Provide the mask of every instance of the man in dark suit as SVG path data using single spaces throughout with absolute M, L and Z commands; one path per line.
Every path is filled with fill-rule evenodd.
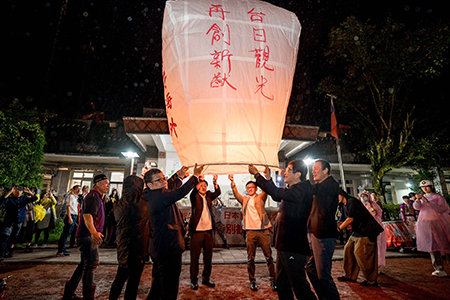
M 190 249 L 190 269 L 191 287 L 194 291 L 198 289 L 199 258 L 201 251 L 202 246 L 203 248 L 203 254 L 204 266 L 202 276 L 202 284 L 211 287 L 215 287 L 215 283 L 210 280 L 212 265 L 212 258 L 214 239 L 213 229 L 215 224 L 214 220 L 214 216 L 212 212 L 212 201 L 221 194 L 220 188 L 217 182 L 217 175 L 214 175 L 213 180 L 215 191 L 213 192 L 207 190 L 207 182 L 201 179 L 190 195 L 192 213 L 189 226 L 191 234 Z
M 307 165 L 301 160 L 294 160 L 289 163 L 285 171 L 285 182 L 290 186 L 287 188 L 277 188 L 271 179 L 270 170 L 267 166 L 265 172 L 266 180 L 253 165 L 249 165 L 249 172 L 255 176 L 257 185 L 269 195 L 271 196 L 274 201 L 280 202 L 279 211 L 275 223 L 274 229 L 275 247 L 277 250 L 277 277 L 276 281 L 279 299 L 294 299 L 293 290 L 297 299 L 317 299 L 311 289 L 306 277 L 305 266 L 310 255 L 307 234 L 307 221 L 311 210 L 313 198 L 312 187 L 309 181 L 306 181 Z
M 152 286 L 147 299 L 176 299 L 178 294 L 179 282 L 182 263 L 182 254 L 185 250 L 184 237 L 185 232 L 182 215 L 176 203 L 176 202 L 184 197 L 198 182 L 198 177 L 203 169 L 203 166 L 200 167 L 194 166 L 194 175 L 182 186 L 182 180 L 187 174 L 188 167 L 183 167 L 167 181 L 163 173 L 157 169 L 151 169 L 145 174 L 144 179 L 146 186 L 144 197 L 147 202 L 147 209 L 149 221 L 150 232 L 149 253 L 153 261 L 152 278 Z
M 332 266 L 332 259 L 335 248 L 336 239 L 338 236 L 337 226 L 335 216 L 339 201 L 338 197 L 339 193 L 339 183 L 330 175 L 331 169 L 330 164 L 324 160 L 317 160 L 313 167 L 312 173 L 316 183 L 314 186 L 314 199 L 308 223 L 309 240 L 311 249 L 313 254 L 309 259 L 306 270 L 311 283 L 317 295 L 320 300 L 339 300 L 340 296 L 331 274 Z

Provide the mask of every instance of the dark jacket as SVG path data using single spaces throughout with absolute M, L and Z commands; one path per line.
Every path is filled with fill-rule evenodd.
M 353 218 L 352 227 L 352 235 L 356 237 L 368 237 L 372 242 L 376 242 L 378 234 L 384 231 L 384 229 L 375 219 L 372 215 L 366 208 L 362 202 L 355 198 L 351 197 L 347 199 L 346 206 L 348 210 L 348 217 Z
M 156 190 L 146 189 L 144 196 L 147 203 L 147 210 L 150 223 L 150 236 L 149 251 L 151 257 L 168 256 L 182 253 L 185 249 L 184 237 L 185 231 L 182 215 L 176 203 L 176 202 L 184 197 L 198 182 L 198 177 L 192 176 L 183 186 L 181 180 L 176 174 L 168 180 L 168 189 L 164 188 Z
M 273 198 L 274 201 L 281 202 L 275 224 L 275 248 L 280 251 L 299 253 L 307 256 L 311 255 L 307 234 L 307 222 L 311 210 L 313 199 L 313 188 L 309 181 L 303 181 L 293 185 L 288 188 L 279 188 L 271 181 L 266 180 L 262 175 L 258 174 L 255 176 L 257 185 Z
M 322 182 L 314 185 L 314 199 L 310 216 L 308 222 L 308 232 L 312 232 L 316 238 L 322 239 L 327 238 L 336 238 L 338 235 L 337 226 L 335 216 L 339 200 L 338 196 L 339 194 L 339 185 L 333 177 L 330 176 Z
M 190 220 L 189 227 L 190 232 L 195 232 L 203 210 L 203 201 L 202 197 L 198 193 L 196 186 L 191 193 L 190 196 L 191 205 L 192 213 Z M 212 210 L 212 200 L 218 197 L 221 193 L 220 187 L 216 188 L 214 192 L 207 191 L 205 196 L 208 207 L 211 217 L 212 224 L 212 228 L 214 231 L 215 224 L 213 211 Z
M 130 259 L 137 259 L 143 260 L 148 256 L 149 230 L 149 225 L 146 202 L 144 198 L 144 183 L 142 179 L 136 176 L 132 175 L 126 178 L 124 182 L 124 188 L 122 198 L 114 204 L 114 214 L 117 225 L 117 236 L 116 240 L 117 246 L 117 257 L 120 265 L 125 265 L 129 263 Z
M 10 224 L 14 222 L 19 223 L 25 222 L 26 218 L 26 204 L 37 201 L 36 195 L 28 197 L 24 195 L 20 197 L 16 197 L 12 195 L 5 199 L 4 198 L 0 199 L 0 204 L 5 204 L 5 208 L 6 212 L 4 220 L 4 224 Z

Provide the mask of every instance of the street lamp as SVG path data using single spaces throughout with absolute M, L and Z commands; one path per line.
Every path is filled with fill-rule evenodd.
M 313 166 L 316 160 L 316 159 L 309 158 L 305 158 L 304 160 L 303 158 L 303 162 L 307 165 L 308 169 L 308 178 L 312 183 L 313 179 L 312 170 L 312 166 Z
M 133 174 L 134 160 L 136 158 L 140 156 L 135 152 L 122 152 L 120 153 L 128 159 L 131 159 L 131 163 L 130 174 L 131 175 Z

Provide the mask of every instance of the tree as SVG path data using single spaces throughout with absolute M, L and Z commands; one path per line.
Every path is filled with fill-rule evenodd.
M 44 132 L 42 125 L 46 118 L 46 114 L 42 114 L 35 110 L 26 110 L 20 103 L 18 98 L 9 103 L 5 100 L 0 101 L 3 108 L 0 113 L 0 188 L 10 188 L 14 186 L 20 185 L 28 187 L 41 187 L 43 178 L 42 163 L 43 159 L 45 139 Z
M 444 58 L 450 44 L 450 35 L 448 26 L 439 24 L 428 28 L 411 29 L 388 18 L 379 27 L 368 22 L 361 23 L 354 17 L 350 17 L 337 28 L 333 28 L 330 35 L 329 49 L 325 52 L 329 62 L 333 66 L 331 75 L 321 81 L 319 91 L 337 96 L 336 104 L 346 116 L 352 126 L 356 129 L 366 146 L 365 154 L 371 161 L 374 190 L 378 193 L 382 194 L 382 181 L 385 174 L 394 168 L 400 167 L 411 161 L 417 154 L 411 144 L 414 139 L 414 126 L 419 116 L 415 112 L 415 99 L 411 93 L 417 83 L 424 78 L 436 78 L 446 62 Z

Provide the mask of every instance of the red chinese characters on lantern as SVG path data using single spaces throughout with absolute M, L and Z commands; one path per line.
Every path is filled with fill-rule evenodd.
M 167 84 L 167 76 L 165 72 L 163 72 L 163 81 L 164 87 L 167 92 L 165 97 L 166 109 L 167 110 L 171 110 L 173 107 L 172 99 L 173 101 L 173 99 L 170 93 L 170 91 L 167 91 L 168 89 L 166 82 Z M 174 121 L 172 116 L 169 126 L 170 133 L 173 139 L 174 135 L 177 139 L 178 137 L 176 130 L 177 125 Z
M 219 51 L 216 49 L 210 54 L 212 57 L 212 61 L 209 63 L 216 69 L 221 69 L 223 72 L 214 72 L 212 79 L 210 83 L 210 88 L 220 88 L 227 86 L 234 90 L 238 89 L 228 81 L 230 77 L 232 69 L 232 65 L 231 58 L 234 55 L 227 49 Z M 215 23 L 207 30 L 206 35 L 212 35 L 211 45 L 222 40 L 226 45 L 231 45 L 231 39 L 230 26 L 226 24 L 221 27 Z M 231 13 L 223 9 L 222 5 L 216 5 L 212 4 L 209 10 L 209 17 L 213 17 L 217 16 L 225 21 L 225 15 Z
M 263 68 L 269 71 L 274 71 L 274 69 L 272 68 L 267 67 L 266 65 L 267 61 L 268 63 L 270 51 L 268 46 L 267 46 L 263 49 L 259 48 L 259 49 L 250 50 L 249 52 L 253 52 L 255 53 L 256 65 L 255 67 L 258 68 Z
M 262 74 L 260 77 L 260 80 L 257 76 L 256 79 L 256 89 L 255 94 L 259 92 L 266 98 L 269 100 L 274 100 L 273 94 L 272 96 L 270 96 L 265 94 L 264 91 L 264 87 L 266 86 L 267 80 Z
M 266 36 L 265 31 L 266 30 L 262 29 L 253 28 L 253 33 L 254 41 L 259 42 L 266 42 Z
M 230 73 L 231 71 L 231 56 L 234 56 L 226 49 L 225 49 L 222 51 L 213 50 L 215 51 L 213 53 L 209 53 L 212 55 L 213 59 L 211 63 L 210 64 L 214 66 L 215 69 L 221 68 L 222 64 L 224 61 L 225 59 L 225 63 L 227 66 L 227 73 Z
M 222 87 L 226 84 L 225 83 L 234 90 L 237 90 L 234 86 L 229 83 L 228 80 L 227 74 L 221 74 L 220 72 L 215 74 L 214 75 L 210 85 L 211 88 L 217 88 Z
M 178 136 L 176 130 L 177 125 L 174 121 L 172 117 L 171 120 L 171 122 L 169 124 L 169 128 L 171 136 L 175 135 L 176 138 L 178 138 Z
M 223 38 L 223 42 L 227 44 L 228 45 L 230 45 L 230 29 L 228 24 L 226 25 L 225 26 L 223 30 L 216 24 L 213 24 L 209 29 L 206 34 L 207 35 L 212 34 L 212 38 L 211 45 L 214 45 L 214 42 L 218 42 L 219 41 Z
M 172 102 L 173 98 L 172 97 L 170 94 L 170 93 L 169 91 L 166 95 L 166 109 L 172 109 Z
M 228 11 L 224 11 L 222 7 L 222 5 L 216 5 L 212 4 L 209 10 L 209 16 L 212 17 L 216 15 L 219 15 L 219 19 L 220 18 L 223 20 L 225 20 L 225 13 L 231 13 Z
M 256 48 L 248 52 L 254 52 L 254 56 L 256 60 L 255 68 L 258 69 L 262 68 L 268 71 L 274 71 L 274 68 L 272 68 L 267 65 L 269 61 L 270 54 L 270 50 L 268 44 L 263 48 Z M 256 76 L 256 83 L 255 94 L 259 93 L 265 98 L 269 100 L 274 100 L 274 96 L 267 93 L 266 87 L 268 80 L 265 76 L 261 75 L 260 77 Z M 253 37 L 254 41 L 258 42 L 267 43 L 265 28 L 257 28 L 253 27 Z M 250 16 L 250 21 L 252 22 L 263 23 L 266 14 L 262 12 L 257 12 L 254 8 L 246 13 Z
M 263 23 L 263 16 L 265 16 L 265 14 L 261 12 L 255 12 L 255 8 L 246 13 L 250 15 L 251 15 L 250 18 L 252 22 L 259 22 Z

